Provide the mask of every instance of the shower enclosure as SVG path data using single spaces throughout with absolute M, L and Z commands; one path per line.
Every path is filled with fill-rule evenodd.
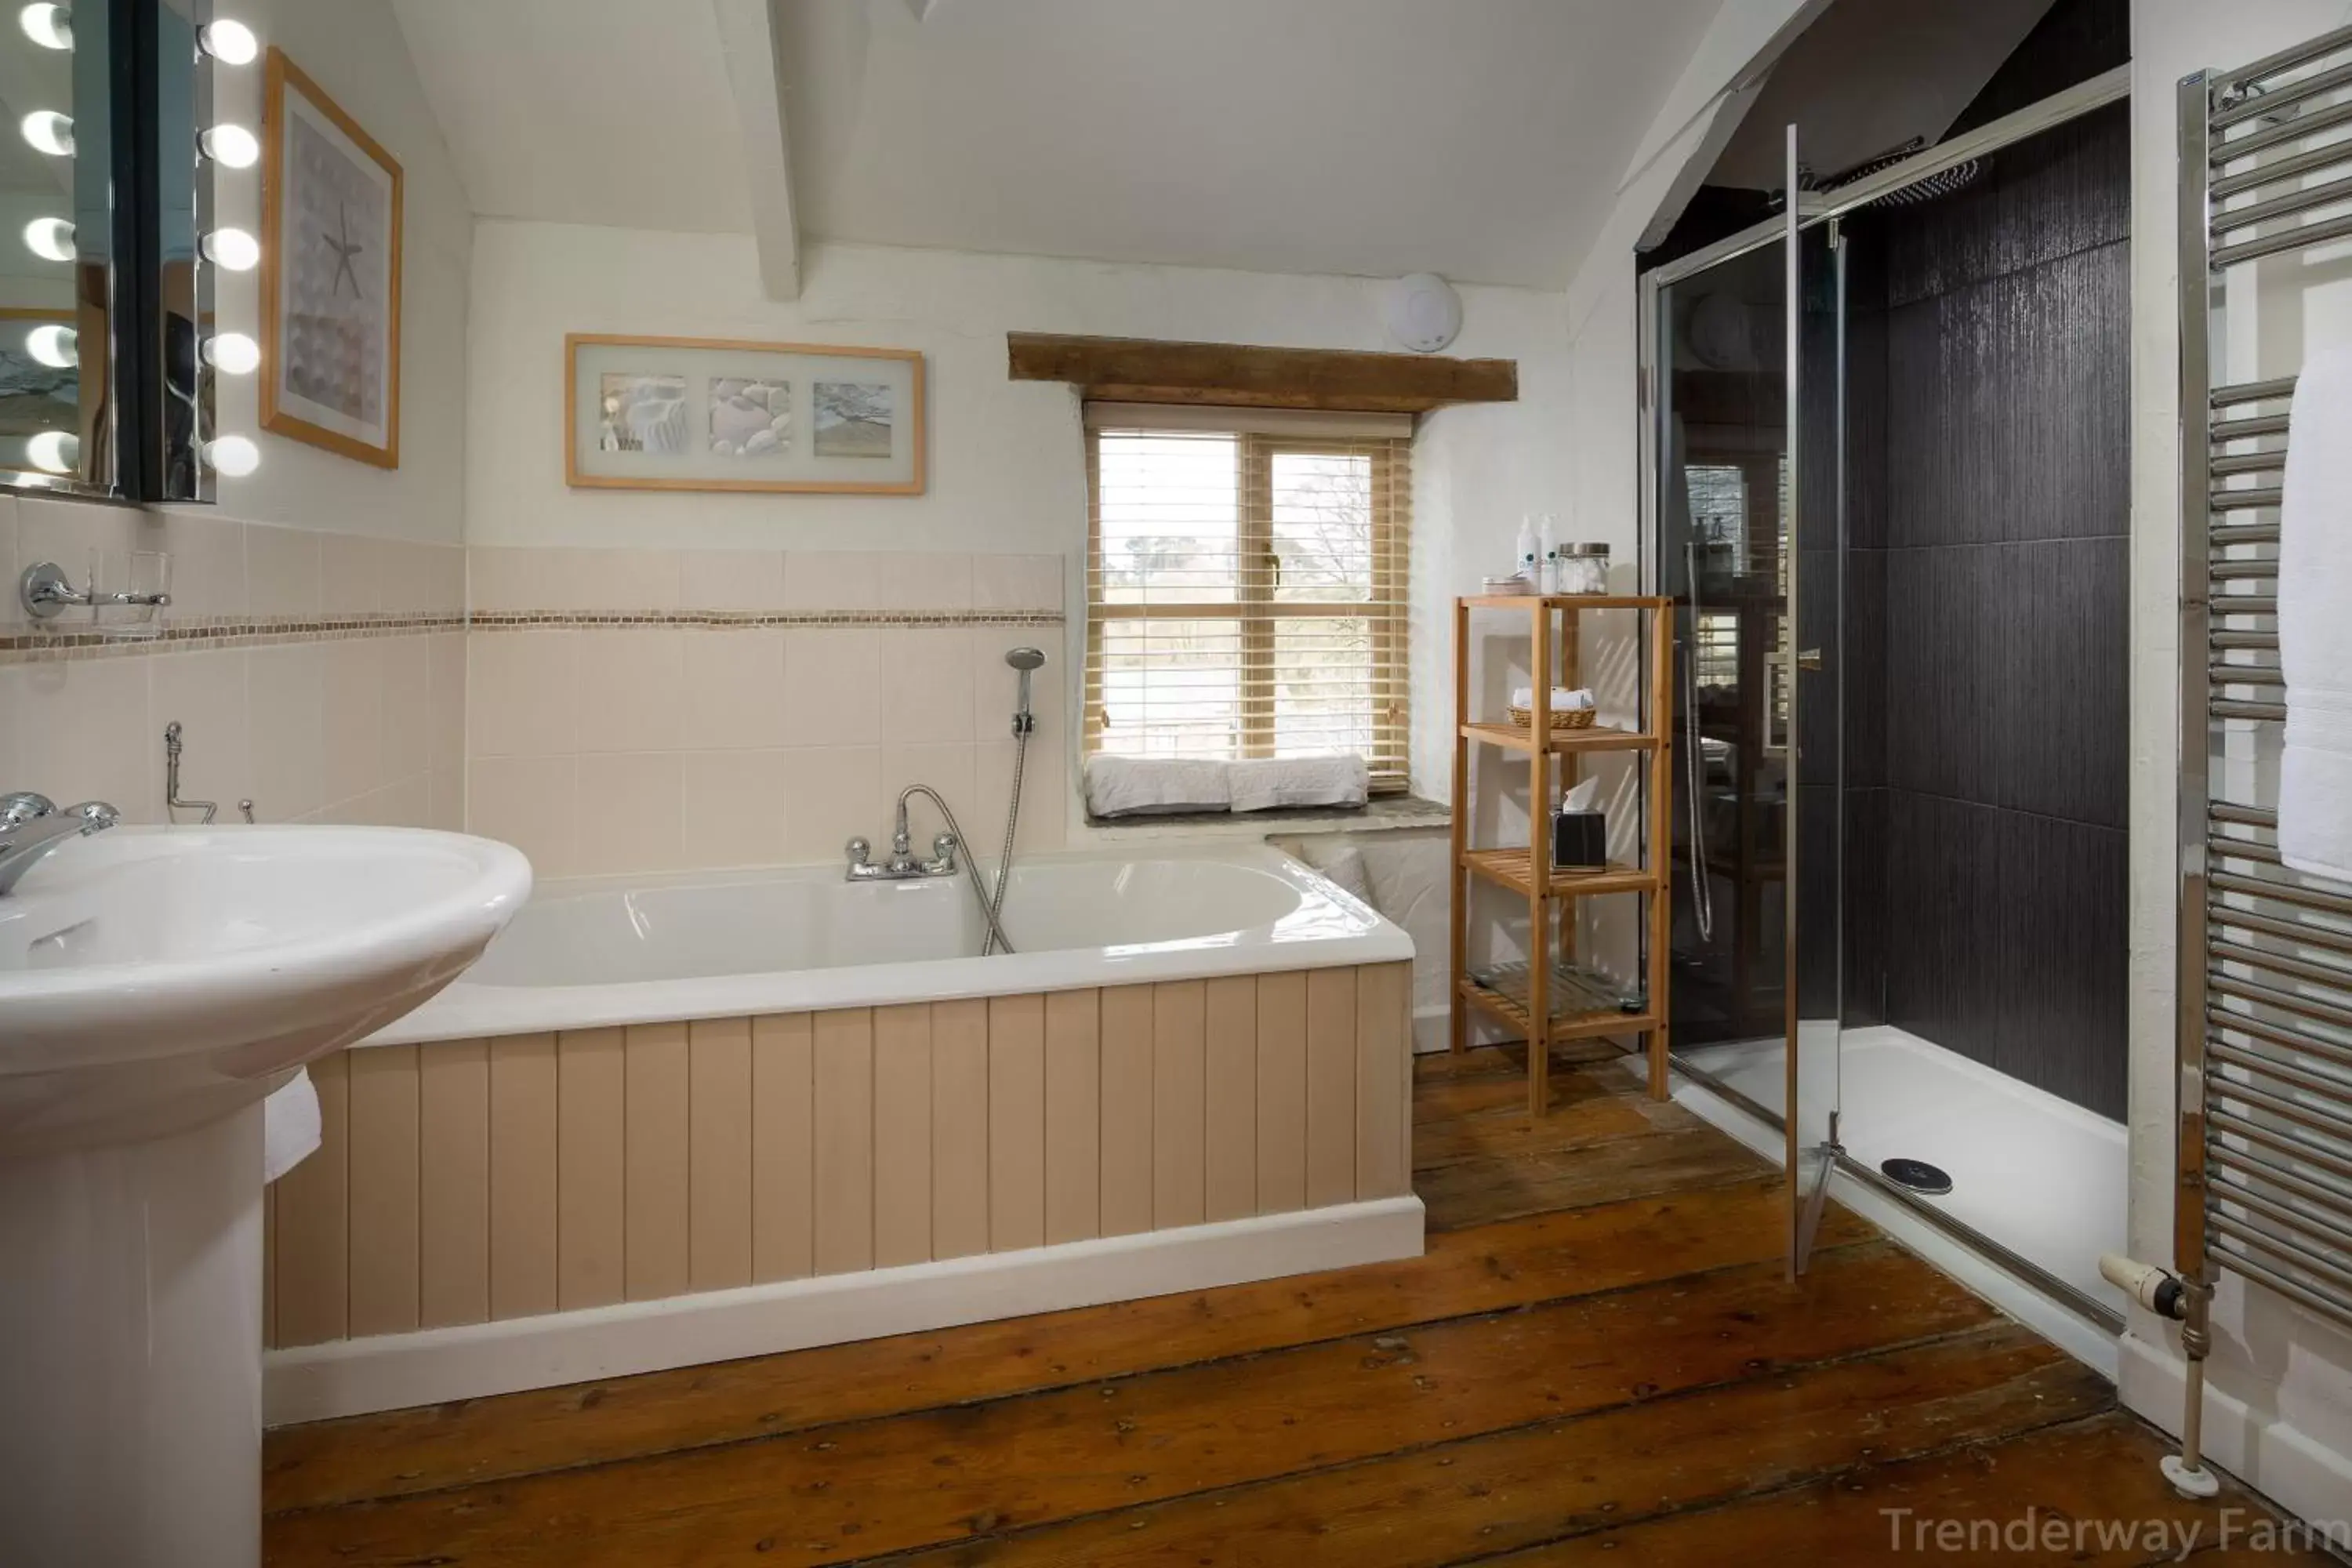
M 1832 189 L 1806 189 L 1801 126 L 1789 128 L 1782 216 L 1644 276 L 1644 555 L 1650 587 L 1678 605 L 1671 1047 L 1679 1069 L 1783 1131 L 1792 1194 L 1790 1256 L 1801 1269 L 1832 1173 L 1848 1171 L 2091 1317 L 2115 1319 L 2095 1276 L 2097 1252 L 2123 1240 L 2124 775 L 2128 136 L 2121 69 Z

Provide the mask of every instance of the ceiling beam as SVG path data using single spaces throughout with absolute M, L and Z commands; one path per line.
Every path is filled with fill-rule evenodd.
M 1099 401 L 1415 414 L 1452 404 L 1517 400 L 1517 366 L 1514 361 L 1391 353 L 1013 332 L 1007 334 L 1010 379 L 1067 382 Z
M 754 233 L 764 290 L 770 299 L 782 302 L 798 299 L 801 285 L 798 237 L 791 185 L 789 143 L 782 101 L 782 69 L 770 0 L 713 0 L 744 157 Z

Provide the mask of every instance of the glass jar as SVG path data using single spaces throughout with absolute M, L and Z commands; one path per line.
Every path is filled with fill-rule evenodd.
M 1561 595 L 1601 595 L 1609 592 L 1610 545 L 1604 542 L 1564 544 L 1559 551 L 1559 582 L 1556 591 Z

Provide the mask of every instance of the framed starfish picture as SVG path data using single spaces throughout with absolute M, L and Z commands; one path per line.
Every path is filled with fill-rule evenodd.
M 267 60 L 263 185 L 261 423 L 263 429 L 387 468 L 399 467 L 403 168 L 310 78 L 273 47 Z

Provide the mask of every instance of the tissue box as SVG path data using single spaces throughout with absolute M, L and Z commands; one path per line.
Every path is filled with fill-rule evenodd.
M 1605 813 L 1595 810 L 1563 810 L 1553 814 L 1552 863 L 1556 868 L 1570 870 L 1600 870 L 1607 865 L 1607 835 Z

